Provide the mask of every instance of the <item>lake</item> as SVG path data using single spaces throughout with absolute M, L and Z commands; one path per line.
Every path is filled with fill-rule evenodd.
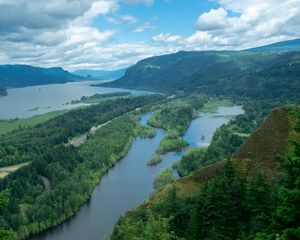
M 31 240 L 82 240 L 86 239 L 93 240 L 103 240 L 112 230 L 121 215 L 128 210 L 136 207 L 148 198 L 151 194 L 153 190 L 153 179 L 160 173 L 162 169 L 172 166 L 184 153 L 184 151 L 169 153 L 163 156 L 163 161 L 157 165 L 152 167 L 146 165 L 158 146 L 165 133 L 162 129 L 156 129 L 157 135 L 152 139 L 146 139 L 136 138 L 133 143 L 127 155 L 113 168 L 106 174 L 102 178 L 99 184 L 94 190 L 89 202 L 83 206 L 76 215 L 62 224 L 54 228 L 37 235 L 29 238 Z M 234 116 L 244 113 L 240 106 L 234 106 L 232 107 L 220 107 L 216 113 L 200 113 L 196 119 L 192 121 L 183 138 L 189 142 L 191 148 L 201 146 L 207 146 L 211 141 L 213 134 L 217 128 L 226 123 Z M 143 116 L 141 120 L 141 124 L 145 125 L 151 116 L 151 112 Z
M 97 87 L 89 86 L 92 84 L 103 83 L 103 81 L 86 81 L 82 82 L 76 82 L 61 84 L 55 84 L 17 88 L 7 89 L 8 93 L 8 96 L 0 97 L 0 119 L 26 118 L 35 115 L 58 110 L 75 108 L 86 104 L 67 104 L 74 100 L 79 99 L 83 96 L 91 96 L 97 93 L 100 94 L 115 92 L 120 92 L 143 93 L 143 91 L 139 91 L 123 89 L 109 88 Z

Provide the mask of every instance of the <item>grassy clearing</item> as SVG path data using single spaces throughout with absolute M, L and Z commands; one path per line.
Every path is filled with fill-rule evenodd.
M 4 120 L 0 120 L 0 135 L 10 132 L 17 129 L 21 127 L 28 127 L 36 125 L 47 121 L 53 118 L 61 115 L 65 113 L 70 110 L 58 110 L 60 111 L 55 111 L 46 113 L 44 114 L 38 115 L 28 118 L 22 119 Z
M 4 167 L 0 168 L 0 171 L 3 170 L 1 171 L 5 170 L 10 171 L 15 171 L 22 167 L 23 167 L 29 164 L 31 162 L 26 162 L 28 163 L 24 163 L 10 166 L 6 167 Z M 0 176 L 0 179 L 5 177 L 6 176 L 10 174 L 11 173 L 5 172 L 0 172 Z
M 214 98 L 215 99 L 211 99 L 206 103 L 204 105 L 201 109 L 201 112 L 215 112 L 217 111 L 219 107 L 228 107 L 233 106 L 233 104 L 230 100 L 226 99 L 219 100 Z

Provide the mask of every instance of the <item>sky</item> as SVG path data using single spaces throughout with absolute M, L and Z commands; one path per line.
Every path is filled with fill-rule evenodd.
M 172 53 L 182 50 L 190 51 L 199 50 L 239 50 L 291 39 L 300 38 L 300 0 L 0 0 L 0 64 L 26 64 L 44 67 L 61 66 L 70 71 L 78 69 L 90 69 L 113 70 L 129 66 L 144 58 L 156 55 Z

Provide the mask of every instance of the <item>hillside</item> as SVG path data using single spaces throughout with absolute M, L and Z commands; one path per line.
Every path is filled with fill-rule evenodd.
M 59 83 L 64 83 L 72 81 L 80 80 L 81 77 L 74 75 L 63 69 L 59 67 L 49 68 L 44 68 L 36 67 L 25 65 L 0 65 L 0 85 L 7 87 L 23 87 L 28 86 L 48 84 Z
M 169 92 L 168 91 L 190 91 L 220 95 L 234 95 L 252 97 L 274 97 L 278 98 L 286 97 L 295 99 L 299 99 L 300 85 L 300 51 L 218 51 L 186 52 L 182 51 L 178 53 L 148 58 L 139 62 L 134 66 L 128 69 L 123 77 L 111 83 L 104 84 L 104 86 L 121 87 Z M 300 46 L 300 40 L 294 43 Z
M 162 234 L 157 239 L 272 239 L 279 235 L 283 239 L 299 239 L 299 213 L 297 209 L 299 205 L 299 184 L 297 185 L 299 169 L 300 107 L 296 105 L 273 110 L 268 116 L 260 128 L 251 135 L 232 157 L 230 161 L 221 161 L 198 170 L 186 177 L 180 179 L 168 185 L 138 208 L 129 212 L 120 220 L 113 233 L 112 240 L 125 239 L 131 239 L 135 237 L 144 237 L 149 234 Z M 155 229 L 148 232 L 137 230 L 144 225 L 146 229 Z
M 300 50 L 300 39 L 293 39 L 295 40 L 290 40 L 276 43 L 268 45 L 255 48 L 247 49 L 246 51 L 254 52 L 265 51 L 291 51 Z
M 253 176 L 259 172 L 261 172 L 271 178 L 276 177 L 281 172 L 280 161 L 280 156 L 285 155 L 288 151 L 288 144 L 287 140 L 290 134 L 291 126 L 289 118 L 291 118 L 289 111 L 285 108 L 278 108 L 280 109 L 275 109 L 270 113 L 261 127 L 251 135 L 249 137 L 241 146 L 231 159 L 236 163 L 238 168 L 244 176 Z M 219 175 L 225 165 L 225 161 L 221 161 L 200 169 L 194 172 L 190 175 L 184 178 L 179 179 L 175 184 L 176 188 L 181 196 L 186 196 L 193 193 L 199 188 L 199 184 L 201 184 L 208 180 L 212 179 Z M 167 188 L 166 190 L 157 194 L 150 202 L 154 201 L 162 197 L 166 194 Z
M 121 78 L 125 73 L 127 69 L 128 68 L 123 68 L 125 69 L 121 69 L 113 71 L 98 70 L 84 69 L 77 70 L 73 72 L 73 74 L 89 79 L 94 80 L 92 79 L 99 80 L 104 80 Z

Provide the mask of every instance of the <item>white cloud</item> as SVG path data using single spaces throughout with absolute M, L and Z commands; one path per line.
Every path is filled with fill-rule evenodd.
M 288 39 L 300 37 L 300 0 L 215 0 L 221 5 L 215 9 L 212 9 L 202 14 L 192 23 L 187 28 L 195 27 L 195 31 L 189 36 L 184 36 L 167 33 L 155 34 L 149 43 L 142 42 L 120 43 L 114 39 L 117 33 L 122 30 L 117 29 L 123 23 L 137 25 L 138 19 L 130 15 L 122 15 L 119 13 L 121 1 L 129 4 L 144 4 L 150 7 L 154 0 L 20 0 L 0 0 L 0 63 L 21 63 L 48 67 L 53 66 L 62 66 L 68 69 L 84 68 L 113 69 L 130 65 L 143 58 L 155 55 L 174 52 L 180 50 L 238 49 L 251 47 Z M 114 24 L 108 29 L 103 29 L 101 25 L 96 27 L 92 24 L 94 19 L 101 16 L 108 22 Z M 142 22 L 133 32 L 142 32 L 158 28 L 150 22 Z
M 124 16 L 120 16 L 121 20 L 123 20 L 125 22 L 132 24 L 138 22 L 138 19 L 132 16 L 128 15 L 122 15 Z
M 172 42 L 176 42 L 182 39 L 182 36 L 178 35 L 173 35 L 169 33 L 162 33 L 158 35 L 152 37 L 153 40 L 159 42 L 165 42 L 167 43 Z
M 300 37 L 300 0 L 287 0 L 283 1 L 279 0 L 251 0 L 247 1 L 241 0 L 219 0 L 219 3 L 223 6 L 217 9 L 213 9 L 206 13 L 200 15 L 196 23 L 196 27 L 198 31 L 203 31 L 211 35 L 209 41 L 213 40 L 215 48 L 221 47 L 234 48 L 243 48 L 266 44 L 276 41 Z
M 221 7 L 217 9 L 212 9 L 208 12 L 201 15 L 199 17 L 196 23 L 196 28 L 201 31 L 208 31 L 215 30 L 223 28 L 228 24 L 227 19 L 227 13 L 224 9 L 224 8 Z
M 142 26 L 138 26 L 140 27 L 134 29 L 134 30 L 131 31 L 135 33 L 140 33 L 150 29 L 154 29 L 157 27 L 155 26 L 150 22 L 145 22 Z

